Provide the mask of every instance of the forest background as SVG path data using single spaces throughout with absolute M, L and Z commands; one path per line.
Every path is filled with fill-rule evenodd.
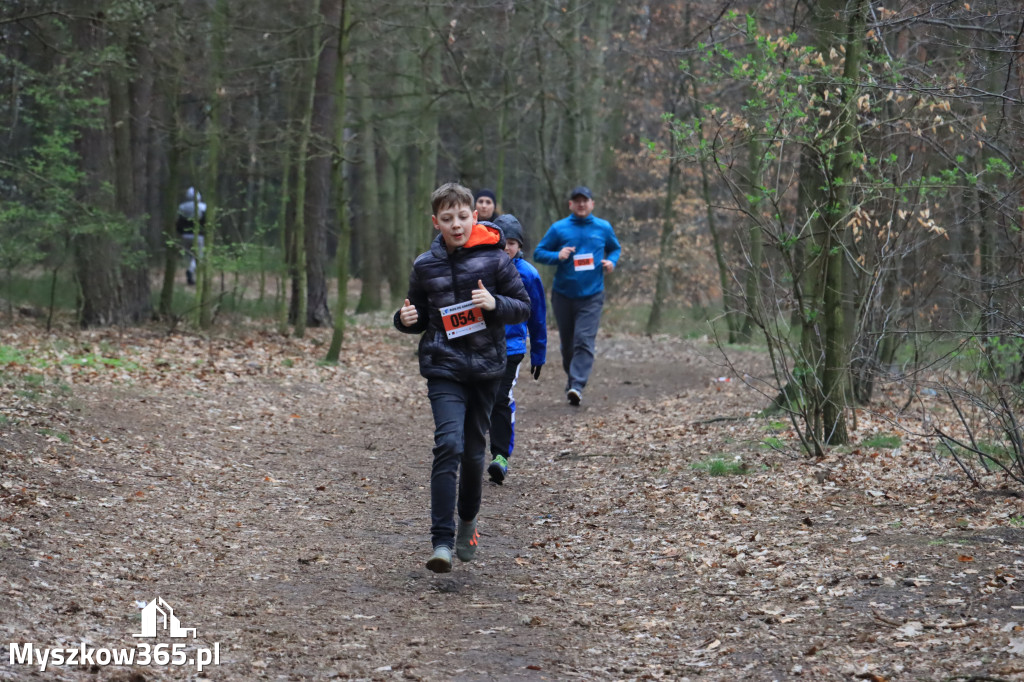
M 626 254 L 609 286 L 613 325 L 677 332 L 686 320 L 707 320 L 723 344 L 766 343 L 774 372 L 756 386 L 791 416 L 802 446 L 811 455 L 847 441 L 852 406 L 869 403 L 880 381 L 895 380 L 949 397 L 964 432 L 939 436 L 971 478 L 992 468 L 1023 481 L 1021 264 L 1024 13 L 1018 2 L 876 2 L 841 0 L 762 2 L 416 2 L 266 2 L 110 0 L 82 3 L 13 0 L 3 4 L 0 115 L 5 150 L 0 161 L 0 272 L 9 317 L 32 290 L 49 327 L 63 300 L 83 326 L 130 325 L 155 318 L 204 330 L 253 305 L 269 306 L 280 330 L 301 337 L 308 326 L 334 326 L 328 361 L 342 353 L 350 292 L 358 313 L 389 309 L 402 297 L 410 261 L 430 240 L 428 195 L 440 180 L 496 189 L 501 211 L 516 213 L 534 244 L 550 221 L 566 214 L 566 189 L 587 183 L 598 198 L 597 213 L 615 224 Z M 199 188 L 207 204 L 206 249 L 195 291 L 182 287 L 174 215 L 188 185 Z

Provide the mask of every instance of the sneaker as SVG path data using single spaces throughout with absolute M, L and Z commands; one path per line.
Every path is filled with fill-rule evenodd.
M 469 521 L 460 519 L 460 523 L 456 540 L 456 553 L 459 559 L 464 562 L 472 561 L 478 546 L 479 534 L 476 528 L 477 524 L 476 518 Z
M 508 464 L 507 460 L 504 456 L 498 455 L 492 461 L 487 470 L 490 477 L 493 482 L 500 485 L 502 484 L 507 475 Z
M 567 391 L 567 398 L 571 406 L 579 406 L 581 401 L 582 395 L 579 389 L 572 388 Z
M 426 564 L 427 569 L 435 573 L 447 573 L 452 571 L 452 552 L 451 548 L 442 545 L 434 548 L 433 554 Z

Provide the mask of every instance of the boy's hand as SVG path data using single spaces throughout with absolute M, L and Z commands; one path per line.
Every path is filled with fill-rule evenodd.
M 571 246 L 565 246 L 559 251 L 558 258 L 562 261 L 566 260 L 571 257 L 571 255 L 575 253 L 577 247 Z
M 400 311 L 400 320 L 405 327 L 410 327 L 416 324 L 418 320 L 418 313 L 415 306 L 411 305 L 409 300 L 405 299 L 404 304 Z
M 605 273 L 611 273 L 615 268 L 615 264 L 612 260 L 602 259 L 601 264 Z
M 537 366 L 532 366 L 530 370 L 534 380 L 539 380 L 539 378 L 543 365 L 539 365 Z
M 494 298 L 483 285 L 482 280 L 478 280 L 478 286 L 479 288 L 472 291 L 472 302 L 481 308 L 488 311 L 492 311 L 496 308 L 496 303 Z

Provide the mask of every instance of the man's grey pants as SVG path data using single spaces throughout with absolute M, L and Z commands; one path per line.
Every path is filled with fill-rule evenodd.
M 551 300 L 559 332 L 563 368 L 567 375 L 566 391 L 573 388 L 582 391 L 586 385 L 593 366 L 595 353 L 595 343 L 604 301 L 604 291 L 585 298 L 568 298 L 552 290 Z

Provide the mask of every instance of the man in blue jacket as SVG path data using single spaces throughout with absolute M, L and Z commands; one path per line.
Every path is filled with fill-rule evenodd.
M 593 366 L 595 342 L 604 301 L 604 274 L 614 271 L 622 248 L 610 223 L 591 214 L 595 205 L 591 191 L 586 186 L 577 186 L 570 194 L 569 206 L 571 215 L 552 224 L 534 251 L 534 261 L 557 266 L 552 289 L 551 301 L 559 332 L 563 368 L 567 375 L 566 394 L 570 405 L 578 406 Z
M 526 245 L 521 224 L 512 214 L 502 214 L 493 219 L 493 224 L 500 228 L 505 238 L 505 251 L 512 259 L 530 298 L 530 315 L 527 321 L 516 324 L 508 324 L 505 328 L 507 352 L 507 364 L 491 414 L 490 445 L 492 460 L 487 470 L 491 480 L 500 485 L 508 475 L 508 459 L 512 454 L 515 444 L 516 402 L 513 393 L 518 377 L 519 367 L 527 351 L 527 336 L 529 336 L 530 372 L 535 380 L 539 380 L 542 367 L 545 363 L 547 338 L 546 319 L 547 315 L 543 284 L 537 270 L 522 257 L 522 248 Z

